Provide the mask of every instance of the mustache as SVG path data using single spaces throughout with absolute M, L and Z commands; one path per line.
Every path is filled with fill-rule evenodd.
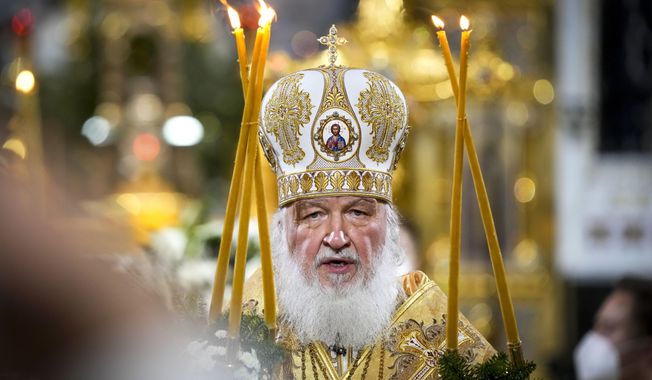
M 329 247 L 322 247 L 317 254 L 314 261 L 314 269 L 327 262 L 335 260 L 343 260 L 350 261 L 352 264 L 359 265 L 360 261 L 359 255 L 355 252 L 349 248 L 347 248 L 337 251 Z

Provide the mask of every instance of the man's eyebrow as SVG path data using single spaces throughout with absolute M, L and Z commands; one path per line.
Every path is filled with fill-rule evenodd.
M 357 206 L 369 206 L 374 207 L 377 205 L 377 201 L 375 199 L 371 198 L 361 198 L 355 200 L 351 202 L 347 205 L 348 207 Z
M 295 204 L 295 208 L 298 210 L 313 206 L 319 207 L 323 207 L 325 201 L 321 200 L 317 200 L 311 199 L 309 200 L 300 200 Z

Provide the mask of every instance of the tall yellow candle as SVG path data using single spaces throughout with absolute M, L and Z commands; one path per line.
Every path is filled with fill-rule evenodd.
M 463 20 L 469 21 L 463 16 L 460 22 L 463 30 L 461 40 L 460 63 L 460 93 L 457 108 L 457 118 L 455 138 L 453 180 L 451 206 L 450 235 L 449 289 L 447 321 L 447 349 L 456 351 L 458 344 L 458 338 L 459 288 L 459 271 L 461 236 L 462 175 L 463 163 L 463 143 L 465 107 L 465 98 L 467 63 L 470 32 L 467 25 L 462 25 Z
M 468 120 L 464 118 L 464 143 L 466 148 L 475 189 L 490 254 L 504 325 L 508 342 L 513 345 L 520 343 L 514 311 L 506 279 L 504 265 L 487 193 Z M 444 24 L 438 17 L 432 16 L 435 26 L 440 29 L 437 33 L 454 95 L 458 100 L 459 88 L 448 43 L 444 29 Z
M 263 14 L 259 22 L 260 26 L 264 29 L 263 37 L 263 41 L 261 46 L 262 50 L 260 54 L 266 61 L 271 34 L 271 22 L 274 18 L 275 14 L 272 8 L 266 7 L 262 10 Z M 260 80 L 256 85 L 256 92 L 254 96 L 255 102 L 253 110 L 253 113 L 256 117 L 255 121 L 257 121 L 260 111 L 262 96 L 263 84 L 265 65 L 265 60 L 257 67 L 255 73 L 255 77 Z M 253 136 L 254 141 L 258 141 L 256 132 Z
M 235 39 L 239 65 L 241 82 L 243 91 L 243 95 L 245 93 L 248 85 L 248 77 L 247 66 L 248 62 L 247 58 L 246 47 L 243 29 L 241 27 L 239 15 L 233 8 L 227 5 L 227 10 Z
M 260 151 L 258 147 L 257 130 L 251 130 L 250 135 L 249 146 L 255 149 L 255 182 L 260 245 L 261 247 L 261 262 L 263 286 L 264 298 L 264 315 L 267 326 L 271 329 L 276 329 L 276 307 L 275 292 L 269 232 L 264 194 Z M 267 15 L 264 25 L 265 30 L 261 53 L 262 63 L 257 68 L 256 77 L 258 81 L 257 86 L 257 92 L 255 100 L 254 116 L 257 121 L 261 105 L 265 63 L 269 46 L 269 42 L 271 35 L 271 22 L 274 16 L 274 11 L 270 8 L 266 8 Z
M 232 287 L 229 322 L 229 334 L 234 337 L 238 336 L 239 332 L 242 304 L 242 300 L 246 260 L 246 254 L 248 239 L 248 224 L 251 201 L 251 180 L 248 181 L 252 174 L 252 170 L 247 170 L 250 152 L 245 153 L 242 196 L 240 207 L 240 221 L 236 251 L 236 256 Z M 255 89 L 255 76 L 252 75 L 248 85 L 247 94 L 245 104 L 245 112 L 243 112 L 242 131 L 243 137 L 247 146 L 248 144 L 250 131 L 254 126 L 251 120 Z M 256 38 L 256 44 L 254 44 L 259 46 L 252 59 L 252 67 L 251 74 L 256 73 L 260 58 L 260 46 L 263 40 L 264 28 L 258 28 Z M 246 149 L 248 152 L 252 149 Z
M 248 146 L 257 146 L 257 141 L 250 141 L 250 129 L 255 129 L 253 125 L 243 128 L 238 144 L 236 155 L 236 163 L 231 184 L 231 189 L 227 203 L 227 217 L 224 224 L 226 231 L 223 231 L 215 283 L 219 284 L 214 289 L 213 297 L 216 302 L 211 302 L 211 320 L 215 320 L 221 311 L 229 252 L 232 240 L 232 233 L 234 221 L 236 200 L 242 184 L 242 170 L 244 163 L 245 142 Z M 276 308 L 268 222 L 266 218 L 267 214 L 262 181 L 262 169 L 258 153 L 256 157 L 255 171 L 256 181 L 256 201 L 258 208 L 258 219 L 261 249 L 261 259 L 263 271 L 263 283 L 266 290 L 264 295 L 265 305 L 265 319 L 268 326 L 272 329 L 276 327 Z M 241 77 L 244 93 L 246 98 L 248 80 L 246 68 L 246 49 L 244 39 L 239 27 L 239 18 L 234 10 L 229 7 L 229 13 L 232 25 L 236 27 L 234 33 L 236 40 L 241 71 Z M 261 45 L 265 45 L 268 41 L 259 42 L 254 50 L 257 57 L 260 53 Z M 270 28 L 269 22 L 266 26 L 265 35 L 269 38 Z M 259 69 L 255 74 L 262 74 Z M 267 18 L 272 19 L 270 14 Z M 257 110 L 252 111 L 257 114 Z
M 241 132 L 236 150 L 236 154 L 225 214 L 220 246 L 218 253 L 217 268 L 215 274 L 210 310 L 209 311 L 209 321 L 216 321 L 222 310 L 228 265 L 232 242 L 232 238 L 238 197 L 241 193 L 242 181 L 242 171 L 244 166 L 246 147 L 248 139 L 250 125 L 247 121 L 251 118 L 251 114 L 253 109 L 253 92 L 254 80 L 249 80 L 248 82 L 243 113 Z M 259 56 L 262 42 L 262 28 L 258 28 L 255 41 L 252 62 L 252 68 L 258 65 L 257 58 Z M 248 89 L 253 89 L 250 93 Z
M 261 255 L 261 263 L 264 293 L 264 316 L 266 324 L 272 330 L 276 328 L 276 302 L 271 251 L 271 245 L 269 233 L 269 226 L 267 218 L 267 212 L 263 184 L 261 152 L 259 150 L 256 155 L 255 166 L 255 184 L 258 224 Z
M 241 193 L 242 181 L 242 174 L 248 138 L 248 130 L 249 124 L 245 121 L 249 120 L 253 106 L 252 102 L 248 100 L 253 97 L 253 90 L 250 95 L 246 95 L 243 113 L 241 131 L 236 151 L 236 155 L 226 208 L 220 246 L 218 254 L 217 266 L 209 315 L 210 321 L 215 321 L 221 313 L 226 283 L 226 273 L 230 254 L 237 201 Z M 259 53 L 262 40 L 262 35 L 257 33 L 254 47 L 253 58 L 254 63 Z M 254 81 L 249 81 L 247 87 L 253 89 Z
M 436 35 L 437 35 L 447 71 L 456 102 L 457 104 L 459 89 L 457 80 L 457 76 L 455 72 L 451 53 L 446 33 L 444 29 L 445 24 L 441 19 L 434 15 L 431 16 L 433 23 L 437 29 Z
M 272 22 L 269 13 L 262 12 L 260 22 L 263 26 L 257 30 L 257 42 L 260 35 L 260 48 L 258 54 L 253 56 L 251 72 L 253 76 L 250 79 L 247 91 L 247 99 L 246 106 L 250 105 L 251 109 L 244 108 L 249 112 L 244 114 L 243 123 L 247 126 L 248 138 L 247 149 L 244 166 L 242 199 L 240 207 L 240 223 L 238 233 L 238 243 L 236 251 L 236 257 L 229 318 L 229 335 L 235 337 L 239 334 L 242 306 L 242 299 L 244 284 L 248 230 L 248 225 L 251 203 L 252 189 L 255 159 L 258 149 L 257 144 L 251 142 L 256 140 L 256 128 L 262 93 L 263 77 L 269 41 L 270 26 L 266 24 Z

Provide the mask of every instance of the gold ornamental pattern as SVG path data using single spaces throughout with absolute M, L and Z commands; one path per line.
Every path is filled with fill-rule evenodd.
M 377 172 L 360 169 L 337 169 L 335 170 L 319 170 L 289 174 L 281 177 L 278 180 L 279 206 L 298 199 L 309 197 L 355 194 L 356 196 L 365 195 L 391 201 L 392 196 L 391 189 L 391 176 L 382 172 Z
M 379 74 L 371 72 L 366 72 L 363 74 L 367 79 L 368 88 L 364 90 L 360 93 L 357 105 L 361 116 L 362 121 L 368 124 L 372 127 L 372 145 L 367 149 L 366 154 L 370 159 L 378 163 L 386 162 L 389 156 L 389 147 L 394 140 L 399 129 L 404 125 L 406 118 L 406 110 L 402 99 L 397 92 L 388 79 Z
M 392 171 L 396 170 L 398 166 L 398 162 L 405 147 L 407 140 L 407 138 L 410 132 L 411 128 L 410 126 L 407 126 L 405 132 L 401 135 L 400 139 L 395 148 L 395 152 L 391 168 Z
M 399 324 L 392 329 L 387 345 L 388 351 L 397 360 L 388 368 L 394 372 L 389 379 L 394 380 L 403 379 L 402 374 L 407 373 L 413 374 L 411 379 L 418 380 L 436 378 L 437 374 L 438 359 L 443 355 L 446 349 L 446 322 L 445 315 L 442 315 L 441 320 L 432 319 L 432 323 L 427 325 L 413 319 L 409 319 Z M 475 362 L 478 350 L 482 350 L 483 344 L 475 330 L 468 325 L 459 321 L 458 352 L 467 362 Z
M 264 154 L 270 165 L 275 173 L 279 173 L 279 167 L 275 157 L 273 148 L 271 144 L 264 133 L 260 129 L 258 132 L 259 140 L 263 150 Z
M 293 165 L 297 163 L 306 156 L 300 145 L 299 137 L 301 134 L 301 128 L 310 122 L 310 118 L 311 110 L 313 106 L 308 92 L 304 91 L 300 88 L 300 82 L 305 74 L 297 73 L 281 79 L 265 109 L 264 116 L 264 124 L 268 133 L 273 133 L 281 149 L 283 161 L 289 165 Z
M 343 67 L 332 66 L 334 67 L 329 67 L 316 69 L 323 74 L 326 83 L 322 97 L 322 101 L 319 108 L 318 115 L 330 109 L 335 108 L 339 108 L 348 112 L 352 112 L 345 89 L 344 80 L 343 78 L 348 69 Z

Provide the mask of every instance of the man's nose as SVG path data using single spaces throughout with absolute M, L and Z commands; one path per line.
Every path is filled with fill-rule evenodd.
M 323 243 L 335 250 L 339 250 L 346 247 L 350 244 L 350 240 L 343 228 L 341 221 L 335 220 L 331 220 L 331 231 L 324 236 Z

